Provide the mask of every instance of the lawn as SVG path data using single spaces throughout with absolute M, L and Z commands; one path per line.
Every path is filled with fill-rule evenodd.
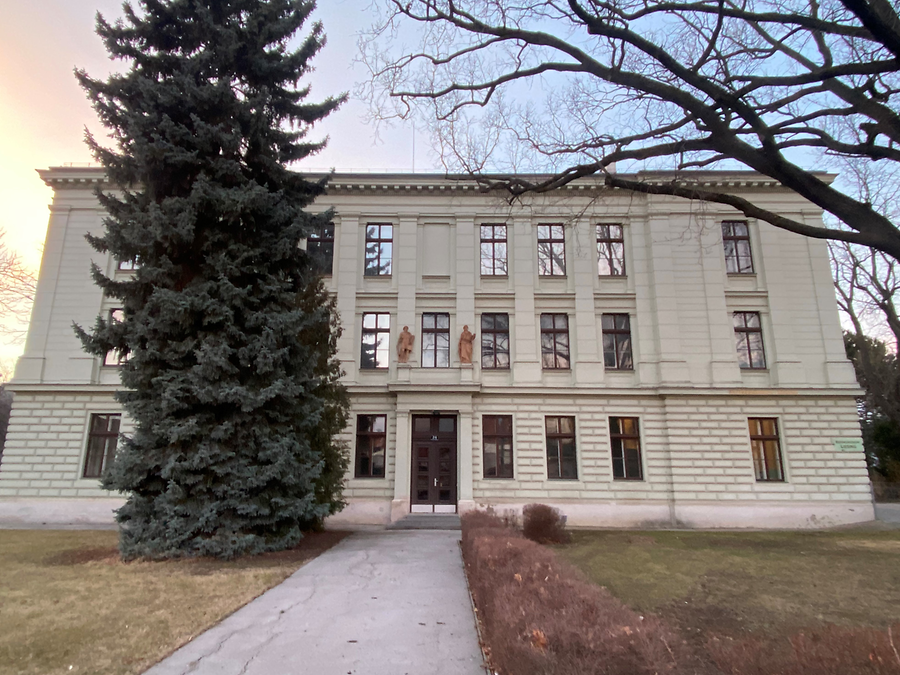
M 117 551 L 117 533 L 110 531 L 46 531 L 0 530 L 0 674 L 137 674 L 280 581 L 309 560 L 336 544 L 346 533 L 327 532 L 308 535 L 295 550 L 226 562 L 207 559 L 165 562 L 120 562 Z
M 900 620 L 900 531 L 851 530 L 819 532 L 574 532 L 572 544 L 555 548 L 559 554 L 582 570 L 594 583 L 608 588 L 614 595 L 638 611 L 655 613 L 681 629 L 684 634 L 775 637 L 829 623 L 847 627 L 867 627 L 883 629 Z

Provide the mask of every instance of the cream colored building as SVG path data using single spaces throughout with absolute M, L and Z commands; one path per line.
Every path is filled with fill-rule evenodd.
M 352 401 L 351 424 L 345 435 L 353 457 L 344 492 L 350 504 L 334 521 L 385 523 L 415 511 L 455 511 L 488 504 L 504 510 L 539 501 L 560 507 L 574 525 L 726 527 L 816 527 L 874 518 L 855 405 L 858 386 L 844 353 L 825 244 L 744 218 L 727 207 L 602 189 L 588 180 L 511 204 L 466 180 L 427 175 L 337 175 L 320 207 L 335 207 L 334 230 L 309 243 L 333 268 L 326 281 L 336 296 L 344 331 L 338 347 Z M 90 248 L 83 235 L 100 231 L 102 213 L 91 190 L 104 179 L 100 169 L 54 168 L 40 173 L 55 192 L 31 328 L 11 386 L 16 398 L 0 472 L 0 496 L 24 504 L 40 500 L 66 508 L 114 504 L 95 479 L 114 451 L 116 434 L 130 427 L 111 397 L 119 381 L 115 357 L 103 361 L 84 354 L 71 328 L 117 309 L 89 278 L 91 259 L 112 276 L 132 273 Z M 797 220 L 820 223 L 821 211 L 769 180 L 754 174 L 709 172 L 696 177 Z M 407 346 L 408 362 L 400 363 L 399 344 Z

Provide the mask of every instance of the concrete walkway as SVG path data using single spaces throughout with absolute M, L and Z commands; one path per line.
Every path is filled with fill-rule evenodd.
M 459 533 L 450 531 L 383 531 L 356 533 L 300 569 L 296 573 L 147 671 L 145 675 L 485 675 L 458 545 Z

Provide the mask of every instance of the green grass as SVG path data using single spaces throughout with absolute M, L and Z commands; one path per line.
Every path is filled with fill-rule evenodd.
M 782 632 L 828 623 L 846 626 L 866 626 L 883 629 L 900 618 L 900 531 L 845 530 L 825 532 L 575 532 L 572 544 L 556 548 L 561 555 L 582 570 L 592 581 L 607 588 L 627 604 L 640 611 L 656 612 L 671 618 L 689 630 L 715 630 L 738 635 L 744 631 Z
M 324 533 L 308 536 L 292 551 L 224 562 L 209 559 L 161 562 L 120 562 L 117 552 L 117 533 L 110 531 L 36 531 L 0 530 L 0 675 L 95 674 L 137 674 L 291 574 L 304 563 L 338 542 L 344 533 Z

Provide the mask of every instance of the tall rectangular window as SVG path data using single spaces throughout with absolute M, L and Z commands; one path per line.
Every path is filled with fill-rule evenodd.
M 484 478 L 513 478 L 513 448 L 512 415 L 484 415 L 482 419 L 483 429 L 483 444 Z
M 365 369 L 387 368 L 389 364 L 390 340 L 390 313 L 366 313 L 363 314 L 360 368 Z
M 755 475 L 758 481 L 783 481 L 784 479 L 779 437 L 776 418 L 748 418 L 749 431 Z
M 422 318 L 422 367 L 450 367 L 450 347 L 449 314 L 441 313 L 423 313 Z
M 510 351 L 509 318 L 508 314 L 502 313 L 487 313 L 481 315 L 481 364 L 483 369 L 508 369 L 510 365 Z
M 503 224 L 499 225 L 491 224 L 482 224 L 480 228 L 481 276 L 507 276 L 508 270 L 507 226 Z
M 314 267 L 323 275 L 331 275 L 333 271 L 333 262 L 335 235 L 334 223 L 328 223 L 316 228 L 309 236 L 307 240 L 307 251 L 313 262 Z
M 748 225 L 746 221 L 722 221 L 722 232 L 726 263 L 726 269 L 728 274 L 752 274 L 754 271 L 752 258 Z
M 630 417 L 609 417 L 613 475 L 614 479 L 629 480 L 642 480 L 642 473 L 641 454 L 638 418 Z
M 575 417 L 549 416 L 545 418 L 548 474 L 548 479 L 578 479 L 577 465 L 575 429 Z
M 760 315 L 759 312 L 734 312 L 733 317 L 737 353 L 740 369 L 766 369 L 766 363 L 764 350 Z
M 628 314 L 603 314 L 601 318 L 602 335 L 605 367 L 608 369 L 633 370 L 632 343 L 630 328 L 630 318 Z
M 125 354 L 118 350 L 110 350 L 104 355 L 103 366 L 116 367 L 120 366 L 128 360 L 129 356 L 127 353 Z M 114 308 L 109 311 L 108 318 L 109 323 L 124 321 L 124 310 L 121 308 Z
M 565 276 L 566 270 L 564 225 L 538 225 L 538 246 L 537 250 L 539 275 L 544 276 Z
M 623 226 L 618 224 L 601 224 L 596 226 L 597 247 L 598 255 L 598 276 L 625 276 L 625 254 Z
M 83 478 L 100 478 L 109 467 L 114 460 L 120 428 L 121 414 L 91 414 L 89 421 L 89 429 L 83 474 Z
M 364 276 L 388 276 L 392 274 L 392 263 L 393 225 L 385 223 L 370 223 L 366 225 L 365 261 Z
M 540 314 L 542 366 L 545 369 L 570 369 L 568 318 L 566 314 Z
M 385 473 L 386 438 L 386 428 L 387 420 L 386 415 L 357 415 L 355 477 L 359 478 L 372 477 L 384 477 Z

